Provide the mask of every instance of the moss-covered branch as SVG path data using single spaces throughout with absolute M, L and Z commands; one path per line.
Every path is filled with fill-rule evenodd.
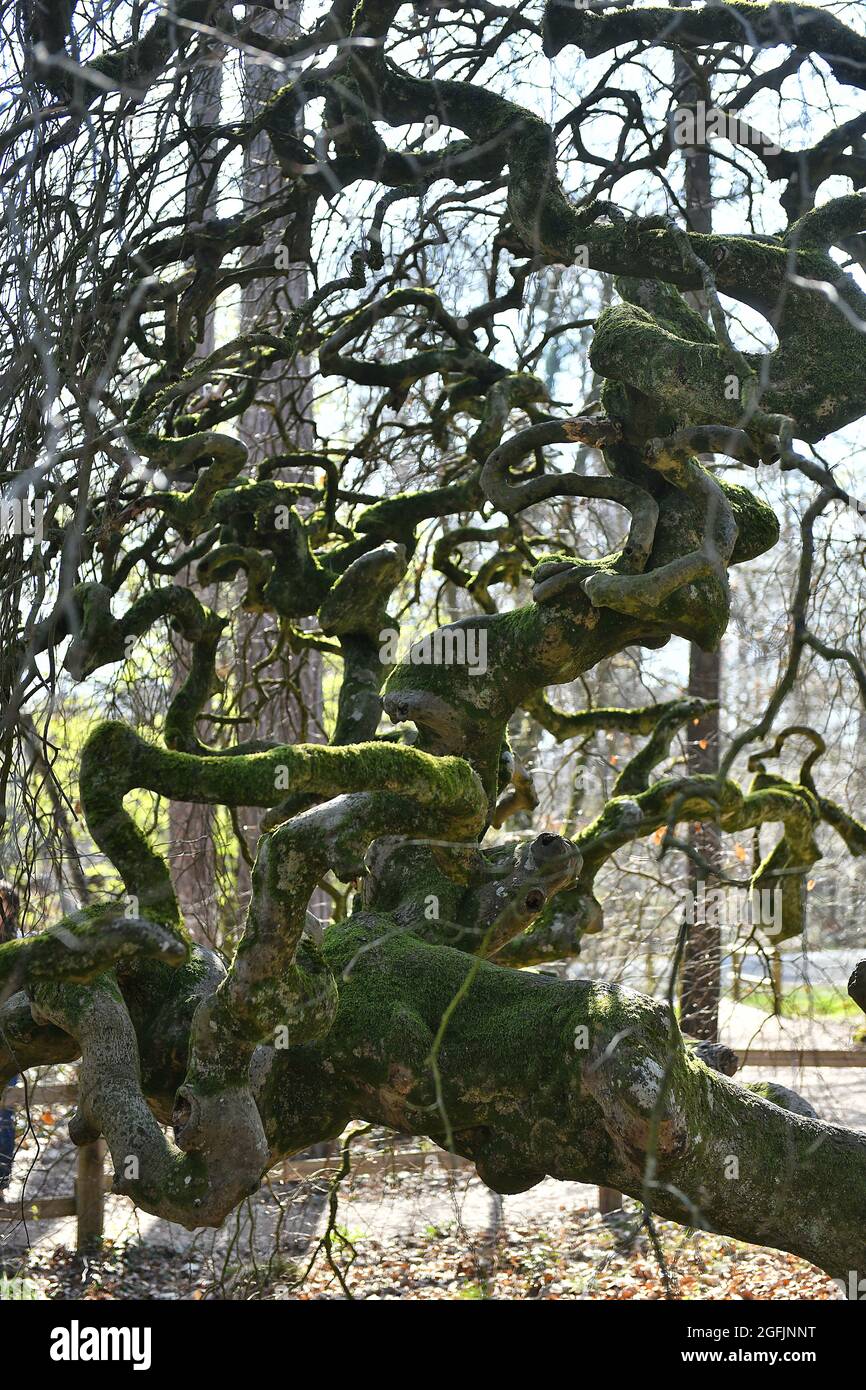
M 311 745 L 281 746 L 257 753 L 202 756 L 162 749 L 141 739 L 132 728 L 121 723 L 108 722 L 98 725 L 88 740 L 82 756 L 80 784 L 82 806 L 90 834 L 121 875 L 126 888 L 150 918 L 179 927 L 179 912 L 166 866 L 123 807 L 124 796 L 138 788 L 170 799 L 211 805 L 272 807 L 283 801 L 288 793 L 308 793 L 322 800 L 348 792 L 387 791 L 404 795 L 424 806 L 439 805 L 450 818 L 455 834 L 473 835 L 483 823 L 486 806 L 479 781 L 467 763 L 456 757 L 436 758 L 413 748 L 383 743 L 346 747 Z
M 45 931 L 0 944 L 0 1003 L 19 990 L 26 990 L 46 982 L 85 983 L 126 960 L 153 959 L 175 967 L 186 959 L 186 950 L 171 933 L 156 923 L 123 914 L 118 906 L 110 905 L 97 907 L 63 919 Z
M 390 929 L 387 918 L 359 917 L 330 936 L 324 949 L 333 970 L 343 973 L 340 1010 L 324 1046 L 277 1055 L 260 1097 L 271 1118 L 272 1154 L 296 1150 L 316 1136 L 338 1132 L 352 1115 L 445 1142 L 449 1129 L 456 1151 L 472 1159 L 482 1179 L 499 1192 L 521 1191 L 547 1176 L 615 1186 L 676 1220 L 792 1251 L 836 1274 L 861 1266 L 866 1247 L 866 1141 L 861 1135 L 801 1117 L 750 1093 L 689 1055 L 667 1006 L 618 988 L 508 971 Z M 430 1053 L 441 1019 L 471 970 L 473 976 L 448 1024 L 438 1052 L 442 1104 L 437 1105 Z M 774 1200 L 780 1173 L 786 1176 L 787 1202 Z M 738 1179 L 732 1182 L 730 1156 L 738 1158 Z

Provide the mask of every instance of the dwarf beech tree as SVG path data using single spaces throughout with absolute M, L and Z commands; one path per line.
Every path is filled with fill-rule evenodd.
M 268 6 L 181 0 L 173 6 L 26 3 L 3 7 L 14 53 L 2 151 L 5 191 L 4 495 L 39 519 L 4 538 L 3 775 L 8 788 L 22 745 L 52 746 L 56 664 L 82 690 L 171 627 L 188 652 L 188 672 L 152 729 L 115 715 L 92 725 L 79 762 L 77 814 L 117 877 L 118 891 L 0 949 L 0 1077 L 80 1057 L 81 1103 L 70 1129 L 75 1143 L 106 1137 L 118 1190 L 143 1209 L 189 1226 L 218 1226 L 276 1162 L 362 1119 L 421 1136 L 469 1158 L 494 1191 L 520 1192 L 548 1176 L 615 1186 L 665 1216 L 795 1252 L 842 1276 L 866 1261 L 866 1136 L 824 1123 L 781 1087 L 737 1085 L 712 1049 L 688 1046 L 669 1004 L 617 987 L 525 968 L 576 956 L 582 935 L 604 928 L 594 881 L 619 848 L 645 836 L 682 850 L 688 826 L 711 821 L 723 836 L 768 826 L 774 841 L 750 883 L 782 894 L 782 938 L 798 936 L 822 821 L 858 856 L 866 828 L 821 790 L 819 734 L 774 723 L 807 651 L 843 667 L 866 696 L 859 654 L 809 626 L 817 518 L 855 503 L 818 445 L 866 414 L 866 117 L 866 35 L 846 7 L 716 2 L 702 6 L 362 1 L 299 9 L 289 35 L 269 24 Z M 683 775 L 669 757 L 674 740 L 707 710 L 700 700 L 564 711 L 546 695 L 628 648 L 660 649 L 675 636 L 715 649 L 730 619 L 729 573 L 777 544 L 779 521 L 751 482 L 770 469 L 800 475 L 812 493 L 802 517 L 786 666 L 768 707 L 722 748 L 719 774 Z M 249 905 L 230 956 L 192 939 L 142 794 L 173 802 L 264 809 Z M 282 743 L 227 715 L 222 643 L 250 615 L 265 619 L 277 652 L 320 652 L 340 677 L 328 742 Z M 568 838 L 530 822 L 536 794 L 507 733 L 520 710 L 561 742 L 592 730 L 619 729 L 639 740 L 599 815 Z M 733 191 L 712 235 L 693 231 L 677 190 L 683 141 L 709 149 Z M 525 352 L 514 325 L 547 269 L 569 268 L 588 286 L 589 321 L 551 310 Z M 401 650 L 392 639 L 431 579 L 447 583 L 454 619 Z M 589 354 L 591 392 L 554 398 L 543 354 L 573 342 Z M 263 137 L 277 173 L 256 203 L 231 197 L 239 161 Z M 327 875 L 354 886 L 348 910 L 318 932 L 307 907 Z M 258 104 L 238 96 L 237 69 L 252 56 L 282 76 Z M 266 399 L 276 431 L 254 454 L 242 418 Z M 195 78 L 220 64 L 223 98 L 203 123 Z M 793 149 L 765 131 L 792 100 L 802 112 Z M 770 765 L 796 737 L 808 745 L 800 776 L 785 778 Z M 239 321 L 233 296 L 256 287 L 261 319 Z M 617 538 L 610 554 L 596 550 L 592 516 L 605 515 Z M 804 144 L 811 103 L 821 106 L 821 137 Z M 866 1010 L 866 964 L 848 990 Z M 687 107 L 673 75 L 689 73 Z M 503 834 L 518 812 L 526 833 Z

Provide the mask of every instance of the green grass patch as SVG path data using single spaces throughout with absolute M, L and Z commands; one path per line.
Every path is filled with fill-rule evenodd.
M 791 1018 L 822 1017 L 857 1020 L 864 1020 L 863 1013 L 843 990 L 829 986 L 800 986 L 781 995 L 781 1016 Z M 742 991 L 740 1002 L 770 1014 L 774 1013 L 775 1003 L 773 991 L 764 986 Z

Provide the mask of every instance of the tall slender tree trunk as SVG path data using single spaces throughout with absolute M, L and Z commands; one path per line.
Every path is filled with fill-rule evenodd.
M 261 376 L 256 401 L 240 418 L 238 434 L 248 448 L 248 471 L 254 474 L 257 464 L 271 454 L 288 451 L 278 423 L 281 418 L 291 448 L 299 451 L 315 447 L 312 420 L 313 395 L 308 363 L 303 357 Z M 316 742 L 323 738 L 322 663 L 318 653 L 310 650 L 301 660 L 285 652 L 260 670 L 260 682 L 273 682 L 273 696 L 255 714 L 254 736 L 285 742 Z M 282 318 L 306 298 L 309 288 L 306 266 L 289 265 L 277 292 L 266 279 L 244 289 L 241 307 L 242 328 L 278 327 Z M 261 133 L 244 149 L 243 202 L 248 211 L 281 195 L 285 184 L 266 134 Z M 328 1188 L 322 1181 L 300 1186 L 297 1199 L 291 1203 L 284 1233 L 291 1244 L 303 1252 L 315 1233 L 326 1204 Z M 235 626 L 237 667 L 251 703 L 256 703 L 256 692 L 250 690 L 246 680 L 251 665 L 260 663 L 274 645 L 275 625 L 253 614 Z M 287 79 L 270 66 L 258 63 L 254 53 L 244 54 L 244 110 L 251 117 Z M 254 6 L 257 31 L 278 38 L 291 36 L 297 28 L 301 0 L 271 13 Z M 264 812 L 258 808 L 239 808 L 238 824 L 253 852 Z M 261 245 L 252 249 L 251 260 L 278 253 L 286 223 L 276 220 Z M 236 878 L 237 900 L 245 907 L 251 895 L 250 866 L 240 854 Z M 318 889 L 309 904 L 314 914 L 324 919 L 328 905 L 326 896 Z M 305 1151 L 304 1157 L 325 1157 L 333 1148 L 332 1142 L 324 1142 Z M 304 473 L 285 471 L 281 475 L 286 481 L 303 480 Z
M 249 705 L 262 704 L 255 690 L 249 690 L 245 677 L 252 665 L 260 666 L 260 682 L 271 695 L 255 713 L 255 736 L 285 742 L 314 742 L 322 739 L 322 668 L 319 654 L 310 650 L 301 659 L 284 652 L 274 661 L 261 666 L 275 642 L 276 624 L 252 614 L 247 621 L 237 625 L 236 661 Z M 238 433 L 248 449 L 248 469 L 252 472 L 266 456 L 288 449 L 280 428 L 280 420 L 294 450 L 311 449 L 315 443 L 312 422 L 312 390 L 307 362 L 300 357 L 290 364 L 281 364 L 261 378 L 256 400 L 240 419 Z M 282 319 L 308 295 L 308 277 L 305 265 L 289 265 L 275 290 L 275 280 L 258 280 L 242 291 L 241 316 L 242 328 L 278 327 Z M 281 196 L 285 180 L 277 165 L 268 136 L 263 131 L 244 149 L 243 202 L 248 212 Z M 246 52 L 243 59 L 244 107 L 252 117 L 285 82 L 285 75 L 257 61 L 255 53 Z M 300 1 L 269 13 L 254 6 L 257 31 L 278 38 L 288 38 L 297 30 Z M 276 219 L 262 244 L 250 253 L 253 260 L 278 253 L 286 223 Z M 239 811 L 239 825 L 253 850 L 263 813 L 251 807 Z M 237 889 L 240 902 L 247 902 L 251 889 L 249 866 L 242 855 L 238 860 Z M 298 480 L 302 474 L 283 472 L 285 480 Z
M 683 954 L 680 984 L 681 1027 L 686 1034 L 702 1039 L 717 1041 L 721 984 L 721 927 L 717 920 L 698 920 L 707 914 L 695 910 L 695 921 L 688 925 Z M 690 229 L 706 234 L 712 231 L 712 187 L 710 157 L 705 149 L 686 150 L 684 175 L 686 210 Z M 719 763 L 719 710 L 714 710 L 690 727 L 687 757 L 690 773 L 707 774 L 717 772 Z M 705 652 L 691 642 L 689 666 L 689 695 L 716 701 L 721 699 L 721 651 Z M 720 837 L 717 827 L 707 824 L 690 834 L 691 847 L 710 868 L 704 868 L 690 860 L 688 867 L 692 900 L 696 905 L 705 900 L 699 894 L 702 881 L 705 886 L 720 858 Z M 703 98 L 702 89 L 692 66 L 695 57 L 675 56 L 675 97 L 681 105 L 693 105 Z M 690 295 L 693 306 L 706 317 L 709 308 L 702 295 Z M 675 6 L 688 7 L 692 0 L 672 0 Z
M 172 801 L 169 807 L 170 862 L 175 889 L 187 927 L 194 939 L 216 945 L 217 922 L 216 901 L 216 851 L 214 841 L 214 813 L 212 807 Z M 210 61 L 203 61 L 193 74 L 189 118 L 190 126 L 207 128 L 220 122 L 223 49 L 216 44 Z M 187 214 L 191 217 L 209 173 L 210 148 L 203 139 L 189 168 L 186 187 Z M 181 645 L 172 647 L 172 673 L 170 698 L 174 697 L 186 679 L 189 669 L 188 654 Z M 198 346 L 197 355 L 204 357 L 215 347 L 215 316 L 211 309 L 206 316 L 203 341 Z M 176 583 L 195 589 L 195 573 L 186 567 L 176 575 Z

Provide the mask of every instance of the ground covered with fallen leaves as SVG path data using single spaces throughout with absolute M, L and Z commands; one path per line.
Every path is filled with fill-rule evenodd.
M 543 1221 L 511 1218 L 498 1206 L 488 1227 L 469 1229 L 460 1216 L 460 1201 L 452 1202 L 453 1219 L 396 1230 L 393 1215 L 401 1184 L 415 1180 L 358 1177 L 330 1236 L 330 1249 L 315 1240 L 281 1249 L 279 1242 L 263 1257 L 244 1239 L 228 1251 L 195 1244 L 183 1252 L 136 1238 L 107 1242 L 103 1252 L 86 1259 L 62 1248 L 37 1247 L 6 1263 L 6 1275 L 16 1277 L 17 1293 L 7 1286 L 6 1296 L 48 1299 L 232 1299 L 513 1300 L 617 1300 L 674 1298 L 682 1300 L 828 1300 L 842 1297 L 828 1276 L 797 1258 L 657 1220 L 649 1231 L 636 1204 L 627 1201 L 625 1211 L 602 1218 L 592 1206 L 546 1202 Z M 455 1179 L 425 1173 L 425 1184 L 439 1184 L 454 1197 Z M 364 1218 L 369 1207 L 389 1214 L 378 1225 Z M 275 1192 L 271 1199 L 279 1204 L 286 1195 Z

